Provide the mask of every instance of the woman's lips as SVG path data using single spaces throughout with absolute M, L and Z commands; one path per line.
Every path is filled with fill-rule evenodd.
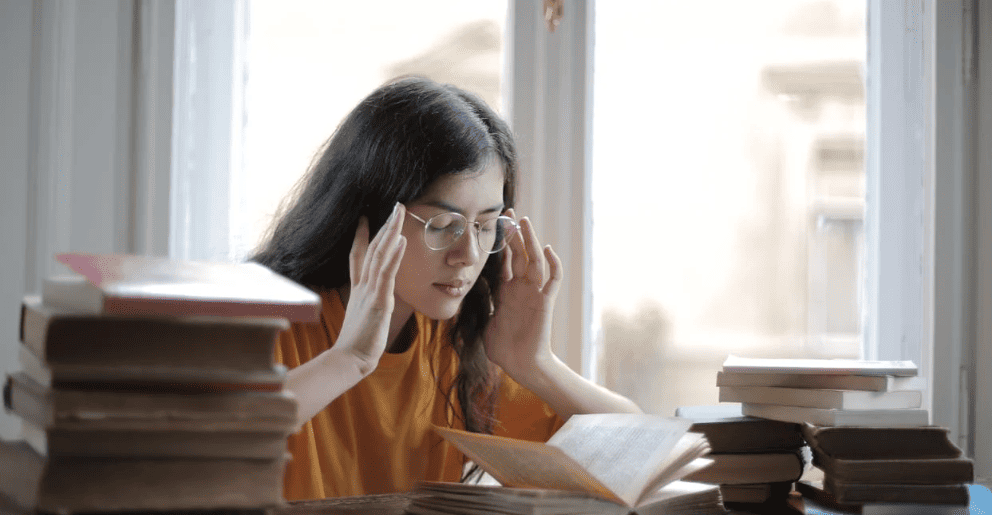
M 460 282 L 456 283 L 434 283 L 433 286 L 446 295 L 453 297 L 460 297 L 465 295 L 469 289 L 470 285 L 469 283 Z

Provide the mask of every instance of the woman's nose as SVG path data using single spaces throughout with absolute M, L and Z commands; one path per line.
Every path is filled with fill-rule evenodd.
M 465 231 L 450 249 L 448 256 L 448 260 L 450 265 L 471 266 L 477 264 L 481 257 L 482 252 L 479 245 L 478 235 L 478 231 L 476 227 L 472 225 L 468 225 Z

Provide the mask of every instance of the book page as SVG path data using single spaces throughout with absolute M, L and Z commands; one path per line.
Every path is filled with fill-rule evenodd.
M 660 474 L 659 465 L 664 462 L 691 425 L 688 420 L 650 415 L 620 414 L 597 414 L 593 415 L 574 415 L 566 423 L 548 442 L 548 446 L 557 447 L 583 467 L 593 476 L 613 491 L 629 505 L 635 505 L 647 486 Z
M 524 488 L 541 488 L 581 492 L 619 502 L 624 501 L 559 449 L 540 443 L 468 432 L 434 425 L 434 430 L 451 443 L 504 486 Z

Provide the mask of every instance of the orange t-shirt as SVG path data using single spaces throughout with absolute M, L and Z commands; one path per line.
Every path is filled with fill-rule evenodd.
M 375 371 L 331 403 L 288 439 L 292 457 L 285 476 L 284 497 L 291 500 L 409 491 L 417 481 L 458 481 L 463 472 L 464 456 L 432 430 L 433 424 L 463 429 L 457 399 L 452 413 L 444 394 L 456 374 L 458 359 L 438 324 L 417 313 L 417 333 L 411 347 L 401 354 L 383 354 Z M 543 401 L 502 373 L 494 432 L 499 435 L 544 442 L 564 423 Z M 331 347 L 340 332 L 345 310 L 337 291 L 322 293 L 322 321 L 316 324 L 295 324 L 281 335 L 276 350 L 276 359 L 290 368 L 300 365 Z

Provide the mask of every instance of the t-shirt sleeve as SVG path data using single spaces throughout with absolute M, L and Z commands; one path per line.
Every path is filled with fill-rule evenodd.
M 548 405 L 537 396 L 511 379 L 506 375 L 502 373 L 502 382 L 500 388 L 496 414 L 496 421 L 493 432 L 495 435 L 533 441 L 546 441 L 564 424 L 564 420 L 559 417 Z

